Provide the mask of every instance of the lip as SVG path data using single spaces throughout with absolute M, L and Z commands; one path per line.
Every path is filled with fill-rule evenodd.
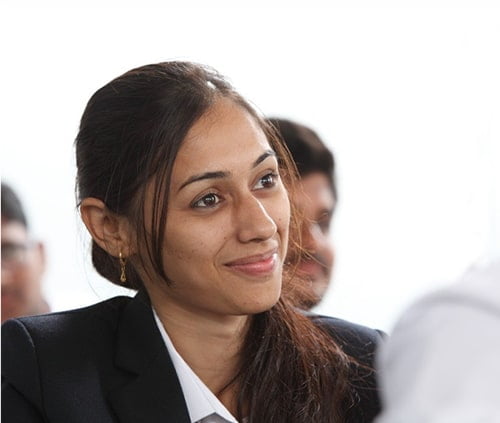
M 231 270 L 251 276 L 267 276 L 273 273 L 277 266 L 278 262 L 278 256 L 277 247 L 271 250 L 262 254 L 253 255 L 240 258 L 224 264 Z

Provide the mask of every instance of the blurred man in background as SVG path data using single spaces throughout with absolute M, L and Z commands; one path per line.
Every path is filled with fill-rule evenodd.
M 10 187 L 2 183 L 1 188 L 1 314 L 2 323 L 8 318 L 44 313 L 49 311 L 49 307 L 42 295 L 41 282 L 45 267 L 45 256 L 43 244 L 31 240 L 29 234 L 27 220 L 20 201 L 18 197 Z
M 329 285 L 334 261 L 334 250 L 329 237 L 330 226 L 337 201 L 337 192 L 334 174 L 335 163 L 333 155 L 316 133 L 311 129 L 298 123 L 283 119 L 270 118 L 269 122 L 277 129 L 291 153 L 299 172 L 300 178 L 300 186 L 298 191 L 295 195 L 296 205 L 303 217 L 302 236 L 303 246 L 305 250 L 298 270 L 301 275 L 311 281 L 313 293 L 311 300 L 304 304 L 304 308 L 311 308 L 320 302 Z

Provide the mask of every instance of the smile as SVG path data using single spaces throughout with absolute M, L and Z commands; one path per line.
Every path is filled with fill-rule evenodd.
M 278 263 L 278 257 L 277 248 L 263 254 L 249 256 L 235 260 L 225 264 L 231 270 L 251 276 L 266 276 L 272 274 L 276 268 Z

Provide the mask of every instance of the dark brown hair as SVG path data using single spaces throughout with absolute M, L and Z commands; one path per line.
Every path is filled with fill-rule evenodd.
M 20 200 L 18 196 L 10 186 L 4 183 L 1 183 L 1 213 L 2 219 L 20 223 L 26 228 L 28 227 L 27 219 Z
M 326 175 L 329 181 L 335 200 L 337 200 L 337 190 L 335 174 L 335 162 L 333 154 L 313 129 L 297 122 L 286 119 L 273 117 L 268 120 L 277 130 L 282 138 L 291 154 L 299 173 L 302 177 L 314 172 L 320 172 Z
M 287 151 L 273 130 L 223 77 L 211 68 L 193 63 L 174 61 L 144 66 L 130 71 L 112 81 L 97 91 L 90 99 L 82 117 L 79 132 L 76 139 L 77 177 L 77 191 L 79 200 L 89 197 L 100 198 L 113 213 L 127 216 L 147 250 L 145 256 L 136 259 L 148 262 L 156 273 L 168 284 L 160 247 L 164 238 L 167 215 L 168 189 L 173 165 L 184 138 L 193 124 L 221 98 L 228 98 L 248 111 L 265 132 L 272 147 L 277 153 L 281 173 L 285 184 L 294 184 L 295 169 Z M 242 352 L 241 370 L 234 380 L 238 387 L 238 419 L 248 417 L 248 423 L 276 422 L 289 423 L 315 422 L 324 423 L 342 421 L 343 412 L 350 403 L 348 375 L 351 362 L 329 335 L 317 327 L 294 306 L 300 293 L 291 270 L 284 278 L 281 299 L 272 309 L 254 316 Z M 98 272 L 112 282 L 119 284 L 119 262 L 93 242 L 92 249 L 93 263 Z M 149 235 L 146 230 L 144 211 L 146 186 L 152 183 L 155 201 Z M 127 267 L 127 287 L 139 289 L 145 288 L 132 262 Z M 292 249 L 299 245 L 297 226 L 292 224 L 290 234 Z M 287 268 L 293 268 L 294 263 L 288 263 Z

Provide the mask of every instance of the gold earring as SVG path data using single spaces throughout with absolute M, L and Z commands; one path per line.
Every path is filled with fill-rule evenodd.
M 123 258 L 121 251 L 119 253 L 120 271 L 120 282 L 123 283 L 127 282 L 127 279 L 125 271 L 126 269 L 126 260 L 127 259 Z

